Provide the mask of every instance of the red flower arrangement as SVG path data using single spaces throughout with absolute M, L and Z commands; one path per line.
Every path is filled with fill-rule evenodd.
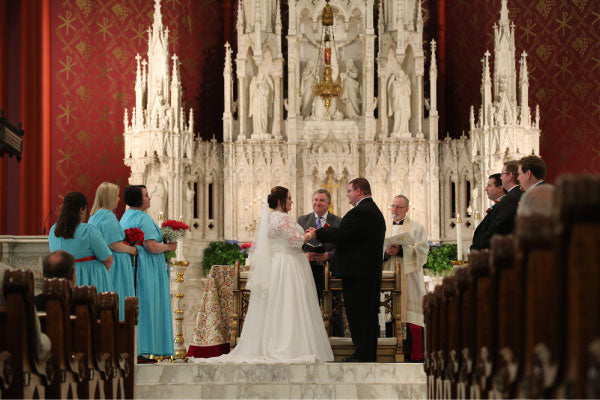
M 189 230 L 189 226 L 183 222 L 181 221 L 172 220 L 168 220 L 164 222 L 163 222 L 161 226 L 161 228 L 165 228 L 167 227 L 172 229 L 176 231 L 183 230 Z
M 168 220 L 163 222 L 161 226 L 161 231 L 165 243 L 172 243 L 184 238 L 189 227 L 188 225 L 181 221 L 172 220 Z M 171 258 L 176 257 L 176 252 L 169 250 L 164 253 L 165 255 L 165 259 L 169 260 Z
M 142 245 L 144 241 L 144 233 L 141 229 L 137 228 L 130 228 L 125 230 L 125 237 L 124 241 L 130 245 Z
M 240 247 L 241 250 L 244 250 L 250 248 L 252 245 L 252 243 L 243 243 Z

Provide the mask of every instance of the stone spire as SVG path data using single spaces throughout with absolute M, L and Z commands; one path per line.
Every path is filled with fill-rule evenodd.
M 432 112 L 437 112 L 437 73 L 436 50 L 436 43 L 433 38 L 431 41 L 431 52 L 430 77 L 430 116 Z
M 521 113 L 520 118 L 520 122 L 521 126 L 529 127 L 531 125 L 530 116 L 530 111 L 528 103 L 528 78 L 527 59 L 526 61 L 527 53 L 523 50 L 520 61 L 519 83 L 520 95 L 520 109 Z

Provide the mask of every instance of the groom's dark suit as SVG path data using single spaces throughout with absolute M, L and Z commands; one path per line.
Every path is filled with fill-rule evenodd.
M 334 256 L 336 275 L 342 279 L 344 302 L 353 342 L 357 348 L 354 357 L 361 361 L 376 361 L 377 338 L 379 333 L 378 320 L 383 254 L 383 244 L 385 236 L 386 225 L 383 215 L 371 198 L 364 198 L 344 216 L 338 228 L 323 228 L 316 231 L 316 237 L 319 242 L 326 243 L 337 243 L 337 248 Z

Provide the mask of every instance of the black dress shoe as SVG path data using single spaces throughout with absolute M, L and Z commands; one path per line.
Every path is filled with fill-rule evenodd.
M 342 362 L 346 363 L 351 362 L 361 362 L 360 360 L 354 357 L 349 357 L 342 359 L 341 363 Z

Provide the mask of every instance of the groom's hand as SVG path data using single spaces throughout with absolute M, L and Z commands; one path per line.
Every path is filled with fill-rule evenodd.
M 316 237 L 316 228 L 312 227 L 310 227 L 304 232 L 309 234 L 311 239 Z

